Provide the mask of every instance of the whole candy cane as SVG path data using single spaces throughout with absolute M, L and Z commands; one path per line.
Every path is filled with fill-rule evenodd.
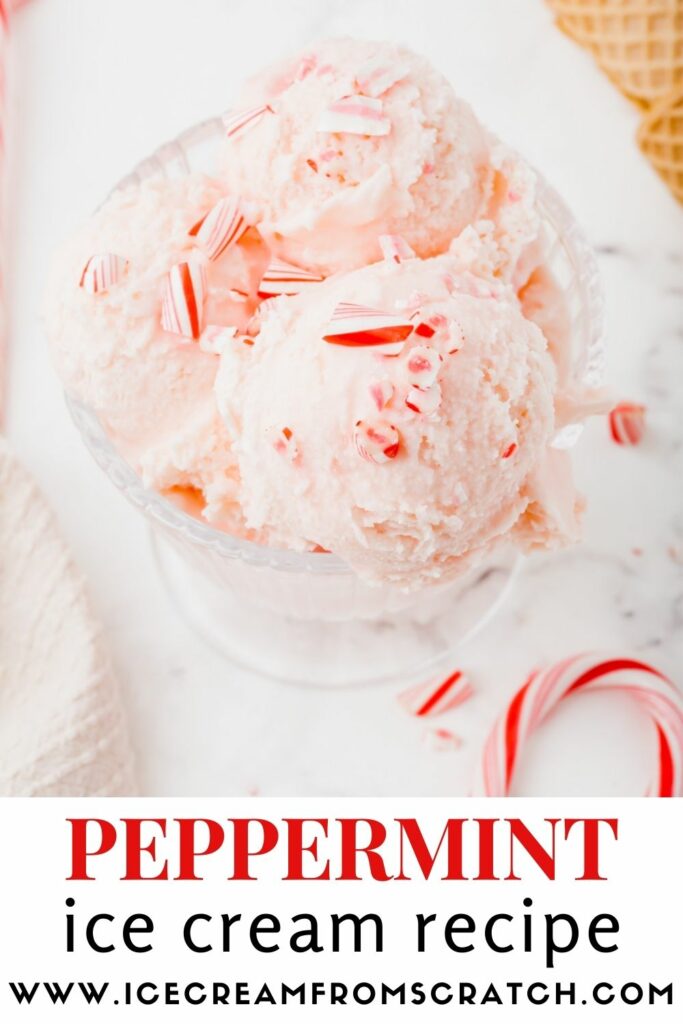
M 534 672 L 509 703 L 506 711 L 496 723 L 486 741 L 474 790 L 475 795 L 496 796 L 509 796 L 516 769 L 528 739 L 561 701 L 580 691 L 611 690 L 634 698 L 654 724 L 657 738 L 657 757 L 656 772 L 647 795 L 666 797 L 683 796 L 683 695 L 665 675 L 643 661 L 622 657 L 603 657 L 592 654 L 584 654 L 568 658 L 546 669 Z

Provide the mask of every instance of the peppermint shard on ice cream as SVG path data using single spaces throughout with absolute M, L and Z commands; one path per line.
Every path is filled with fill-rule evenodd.
M 457 97 L 448 81 L 421 57 L 401 47 L 375 42 L 338 39 L 324 42 L 252 80 L 225 117 L 226 137 L 223 158 L 223 179 L 229 189 L 254 201 L 260 207 L 261 229 L 278 255 L 290 261 L 329 272 L 354 268 L 381 258 L 378 237 L 399 233 L 420 257 L 446 251 L 453 237 L 484 213 L 492 187 L 488 137 L 467 104 Z
M 267 308 L 255 346 L 225 347 L 216 384 L 217 395 L 239 466 L 243 511 L 251 528 L 267 531 L 275 543 L 293 548 L 322 547 L 340 555 L 365 578 L 413 587 L 456 573 L 500 543 L 510 541 L 527 548 L 571 540 L 576 535 L 578 508 L 565 455 L 550 448 L 555 429 L 556 369 L 540 329 L 524 317 L 514 290 L 494 279 L 477 276 L 449 255 L 426 260 L 387 261 L 333 278 L 300 296 L 278 299 Z
M 236 469 L 226 434 L 216 410 L 212 389 L 218 361 L 214 350 L 221 339 L 243 329 L 256 308 L 258 286 L 267 263 L 267 250 L 248 223 L 239 201 L 217 182 L 198 174 L 176 181 L 154 179 L 115 193 L 56 257 L 48 293 L 47 322 L 53 355 L 68 392 L 96 412 L 115 445 L 150 487 L 182 497 L 211 520 L 233 529 L 240 523 Z

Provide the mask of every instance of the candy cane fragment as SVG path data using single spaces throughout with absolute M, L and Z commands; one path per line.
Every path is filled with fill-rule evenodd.
M 434 717 L 440 715 L 464 702 L 472 696 L 474 690 L 461 670 L 456 670 L 445 678 L 435 681 L 429 681 L 410 688 L 399 694 L 397 699 L 401 706 L 409 713 L 417 717 Z
M 215 261 L 232 245 L 238 242 L 250 225 L 245 216 L 239 199 L 234 197 L 224 197 L 215 204 L 202 219 L 190 229 L 189 235 L 195 238 L 198 244 L 206 253 L 210 260 Z
M 231 111 L 225 112 L 222 117 L 223 124 L 226 130 L 227 137 L 234 138 L 252 128 L 261 121 L 267 113 L 274 113 L 273 109 L 270 105 L 266 104 L 235 112 Z
M 398 64 L 393 67 L 389 67 L 376 57 L 367 62 L 356 75 L 356 81 L 362 93 L 371 97 L 378 97 L 389 90 L 392 86 L 402 80 L 407 75 L 407 68 Z
M 409 244 L 400 235 L 388 234 L 378 236 L 379 245 L 383 255 L 384 260 L 388 262 L 399 263 L 403 260 L 415 258 L 416 254 Z
M 435 752 L 441 752 L 457 750 L 461 748 L 462 744 L 462 739 L 450 730 L 441 727 L 435 728 L 430 727 L 426 729 L 423 735 L 423 742 L 427 745 L 429 749 Z
M 428 346 L 414 346 L 408 353 L 405 366 L 407 377 L 410 384 L 417 388 L 428 389 L 435 383 L 439 374 L 443 360 L 440 354 L 434 349 Z
M 299 294 L 308 285 L 312 283 L 319 283 L 324 280 L 324 276 L 314 272 L 306 270 L 293 264 L 283 261 L 275 260 L 267 267 L 258 290 L 258 295 L 263 298 L 281 295 L 292 295 Z
M 398 430 L 391 424 L 383 420 L 377 420 L 373 422 L 360 420 L 355 424 L 354 433 L 354 443 L 359 455 L 365 460 L 378 464 L 386 463 L 397 456 L 400 446 L 400 436 Z
M 90 256 L 82 272 L 79 284 L 88 294 L 95 294 L 105 292 L 119 282 L 127 270 L 129 263 L 127 259 L 112 253 L 104 253 Z
M 165 278 L 163 287 L 161 321 L 164 330 L 194 340 L 199 339 L 202 331 L 203 308 L 206 285 L 206 272 L 204 266 L 195 259 L 174 265 Z
M 294 462 L 298 456 L 298 448 L 291 429 L 286 426 L 282 428 L 271 428 L 268 433 L 272 445 L 276 452 L 285 457 L 289 462 Z
M 632 446 L 638 445 L 643 437 L 645 429 L 645 418 L 646 410 L 644 405 L 626 402 L 622 402 L 613 408 L 609 414 L 609 425 L 612 438 L 617 444 Z
M 370 396 L 378 411 L 382 411 L 390 402 L 394 393 L 394 385 L 389 381 L 385 379 L 372 382 L 369 387 Z
M 416 413 L 429 416 L 436 412 L 441 402 L 442 395 L 440 385 L 436 383 L 425 389 L 413 386 L 409 390 L 405 399 L 405 404 L 408 409 Z
M 515 772 L 526 744 L 532 734 L 563 700 L 580 691 L 613 691 L 634 699 L 653 723 L 657 744 L 654 779 L 648 792 L 651 796 L 670 797 L 683 795 L 683 695 L 664 674 L 641 660 L 624 657 L 603 657 L 590 654 L 569 657 L 548 668 L 534 672 L 512 699 L 503 715 L 495 724 L 485 744 L 475 788 L 476 795 L 509 796 Z
M 347 133 L 371 136 L 385 136 L 391 131 L 391 123 L 383 114 L 382 100 L 359 94 L 341 98 L 330 105 L 321 115 L 317 128 L 317 132 Z
M 336 307 L 323 337 L 326 342 L 349 347 L 378 346 L 399 346 L 398 351 L 402 349 L 404 340 L 412 333 L 414 325 L 405 317 L 353 303 L 341 302 Z

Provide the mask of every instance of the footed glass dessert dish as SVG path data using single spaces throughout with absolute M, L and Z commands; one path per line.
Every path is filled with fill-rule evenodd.
M 521 557 L 513 550 L 501 549 L 464 575 L 409 593 L 390 585 L 369 585 L 334 554 L 301 553 L 265 547 L 217 530 L 186 513 L 146 486 L 115 449 L 93 411 L 67 394 L 68 407 L 87 447 L 112 481 L 150 522 L 158 566 L 176 607 L 197 632 L 232 661 L 265 676 L 304 686 L 339 687 L 386 681 L 419 679 L 448 666 L 453 651 L 487 623 L 509 591 Z M 545 263 L 564 294 L 571 321 L 571 375 L 578 384 L 599 385 L 602 366 L 602 300 L 595 257 L 563 201 L 539 178 L 538 204 L 548 245 Z M 192 128 L 142 162 L 119 186 L 129 186 L 151 176 L 176 178 L 194 171 L 214 172 L 224 128 L 218 118 Z M 580 424 L 569 424 L 554 439 L 558 447 L 570 447 L 580 434 Z

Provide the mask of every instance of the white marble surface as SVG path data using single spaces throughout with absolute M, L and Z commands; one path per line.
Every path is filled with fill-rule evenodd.
M 13 340 L 9 436 L 52 501 L 78 560 L 90 579 L 95 604 L 104 621 L 128 706 L 143 791 L 152 794 L 464 794 L 485 728 L 530 667 L 539 660 L 594 647 L 641 652 L 682 680 L 683 568 L 668 555 L 669 545 L 683 545 L 681 381 L 683 377 L 683 214 L 635 148 L 637 114 L 593 65 L 590 58 L 555 29 L 541 0 L 240 0 L 37 0 L 17 15 L 15 74 L 20 116 L 15 133 L 16 174 L 11 277 Z M 316 694 L 267 683 L 239 671 L 213 653 L 177 618 L 155 572 L 145 524 L 102 476 L 76 437 L 49 362 L 38 313 L 50 250 L 139 158 L 189 124 L 221 110 L 251 65 L 332 32 L 392 37 L 428 53 L 494 130 L 525 153 L 566 198 L 598 251 L 607 295 L 608 374 L 616 393 L 647 402 L 650 412 L 648 440 L 637 450 L 620 449 L 608 440 L 604 422 L 592 424 L 577 451 L 577 474 L 589 501 L 585 541 L 578 549 L 530 564 L 505 609 L 458 657 L 477 685 L 477 696 L 445 721 L 466 740 L 459 753 L 433 753 L 423 742 L 422 727 L 399 711 L 390 690 Z M 578 698 L 559 713 L 537 740 L 517 781 L 523 793 L 641 793 L 649 762 L 649 733 L 633 708 L 599 696 Z

